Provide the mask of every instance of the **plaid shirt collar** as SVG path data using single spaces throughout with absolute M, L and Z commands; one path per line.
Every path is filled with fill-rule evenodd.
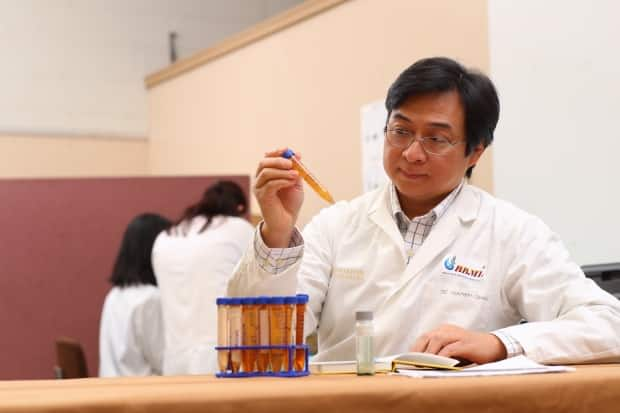
M 424 215 L 419 217 L 414 217 L 415 220 L 429 220 L 434 223 L 443 215 L 459 193 L 464 184 L 464 180 L 461 180 L 460 184 L 438 204 L 430 211 Z M 390 203 L 392 211 L 392 215 L 399 227 L 403 227 L 403 224 L 408 225 L 411 221 L 403 211 L 398 198 L 397 190 L 392 181 L 389 185 Z

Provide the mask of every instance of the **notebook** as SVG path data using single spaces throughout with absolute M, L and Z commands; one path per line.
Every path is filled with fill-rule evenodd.
M 375 359 L 375 370 L 377 373 L 395 371 L 398 369 L 438 369 L 459 370 L 461 369 L 455 366 L 459 363 L 459 360 L 427 353 L 415 352 L 403 353 L 403 354 L 380 357 Z M 334 361 L 310 362 L 309 365 L 310 372 L 314 374 L 347 374 L 356 373 L 357 369 L 357 363 L 353 360 L 347 360 L 345 361 Z

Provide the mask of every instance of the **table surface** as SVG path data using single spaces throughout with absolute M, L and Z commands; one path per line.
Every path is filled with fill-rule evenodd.
M 494 411 L 527 412 L 554 412 L 591 411 L 599 413 L 620 411 L 620 364 L 577 366 L 576 372 L 514 376 L 428 379 L 411 378 L 393 375 L 362 376 L 348 375 L 316 375 L 298 378 L 269 378 L 219 379 L 212 376 L 190 376 L 123 378 L 98 378 L 63 380 L 0 381 L 0 412 L 58 412 L 62 411 L 101 412 L 194 412 L 199 411 L 248 412 L 274 412 L 292 408 L 294 412 L 383 412 L 388 411 L 418 412 L 451 411 L 466 412 Z

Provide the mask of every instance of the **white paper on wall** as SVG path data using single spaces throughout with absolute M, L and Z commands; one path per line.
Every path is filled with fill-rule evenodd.
M 387 116 L 387 112 L 382 101 L 377 101 L 365 105 L 361 107 L 361 129 L 362 151 L 362 165 L 363 191 L 367 192 L 376 188 L 388 181 L 388 178 L 384 170 L 382 161 L 384 136 L 383 130 Z

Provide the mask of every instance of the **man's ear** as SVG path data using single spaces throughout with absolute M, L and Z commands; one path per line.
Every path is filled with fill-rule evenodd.
M 468 168 L 469 168 L 476 165 L 479 159 L 482 155 L 484 152 L 486 148 L 482 144 L 478 144 L 474 149 L 468 156 L 469 156 Z

